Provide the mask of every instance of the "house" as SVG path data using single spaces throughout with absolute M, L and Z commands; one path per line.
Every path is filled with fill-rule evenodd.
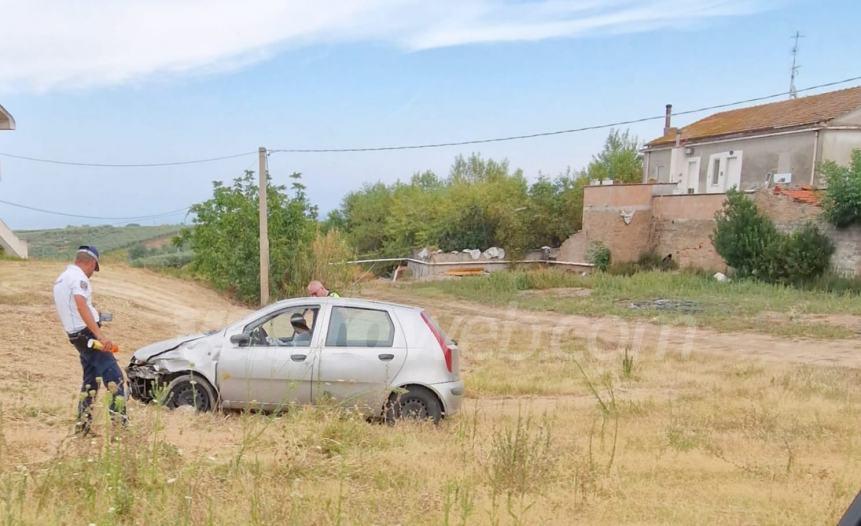
M 17 237 L 1 219 L 0 222 L 0 250 L 8 254 L 24 259 L 28 258 L 28 248 L 26 242 Z M 15 121 L 11 114 L 4 108 L 0 104 L 0 130 L 15 130 Z
M 861 276 L 861 225 L 839 230 L 823 222 L 815 188 L 819 186 L 817 164 L 828 159 L 846 166 L 853 149 L 861 148 L 861 86 L 806 97 L 717 113 L 679 129 L 670 127 L 671 106 L 668 106 L 663 135 L 645 145 L 643 183 L 621 185 L 591 185 L 584 188 L 582 229 L 561 245 L 559 259 L 563 261 L 585 261 L 590 246 L 598 241 L 609 248 L 614 262 L 636 261 L 642 254 L 653 253 L 662 258 L 670 257 L 682 267 L 693 267 L 715 271 L 726 271 L 726 264 L 711 244 L 716 214 L 725 203 L 725 192 L 733 187 L 750 193 L 759 208 L 780 230 L 789 231 L 808 221 L 815 221 L 834 242 L 836 251 L 832 258 L 832 269 L 841 274 Z
M 644 165 L 643 183 L 675 183 L 673 193 L 722 193 L 733 187 L 743 190 L 754 190 L 771 184 L 819 186 L 816 167 L 822 161 L 831 160 L 841 164 L 848 164 L 852 150 L 861 147 L 861 86 L 713 114 L 682 128 L 671 128 L 671 105 L 667 106 L 663 135 L 647 143 L 642 150 Z

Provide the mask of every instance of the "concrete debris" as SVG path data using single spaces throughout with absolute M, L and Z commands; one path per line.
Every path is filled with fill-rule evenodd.
M 719 282 L 729 282 L 730 280 L 725 274 L 721 272 L 718 272 L 713 275 L 714 279 Z
M 477 249 L 466 249 L 462 252 L 469 254 L 472 259 L 475 260 L 479 259 L 480 256 L 481 258 L 481 251 Z
M 667 311 L 674 311 L 688 313 L 700 312 L 701 308 L 696 302 L 689 300 L 676 300 L 659 298 L 659 299 L 634 302 L 630 303 L 629 308 L 634 309 L 653 309 Z
M 421 260 L 426 261 L 428 260 L 430 256 L 429 252 L 427 248 L 423 248 L 417 255 L 417 258 Z
M 505 249 L 498 247 L 491 247 L 484 251 L 483 256 L 487 259 L 505 259 Z

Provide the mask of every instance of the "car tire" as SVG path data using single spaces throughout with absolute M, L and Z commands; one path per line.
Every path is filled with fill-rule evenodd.
M 216 397 L 213 389 L 208 382 L 200 376 L 192 373 L 186 374 L 184 373 L 174 378 L 166 387 L 166 394 L 165 405 L 171 409 L 176 409 L 180 407 L 191 407 L 201 412 L 212 411 L 215 405 Z
M 387 403 L 385 413 L 385 420 L 389 423 L 393 423 L 399 420 L 429 420 L 436 424 L 442 418 L 442 406 L 436 395 L 427 388 L 411 385 L 404 388 L 407 392 L 391 394 Z

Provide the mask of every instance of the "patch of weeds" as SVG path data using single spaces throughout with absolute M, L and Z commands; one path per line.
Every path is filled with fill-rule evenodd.
M 530 417 L 523 418 L 519 413 L 514 425 L 495 430 L 491 436 L 490 448 L 484 463 L 484 478 L 491 490 L 491 512 L 490 523 L 499 523 L 498 507 L 502 498 L 505 503 L 505 511 L 515 524 L 524 524 L 524 517 L 536 501 L 527 498 L 535 494 L 540 494 L 554 480 L 557 470 L 557 453 L 552 444 L 551 421 L 545 416 L 537 426 Z
M 629 380 L 634 379 L 634 357 L 631 353 L 629 347 L 625 347 L 624 352 L 622 358 L 622 378 Z
M 850 385 L 858 385 L 861 380 L 861 373 L 853 370 L 824 369 L 805 365 L 798 367 L 779 377 L 772 379 L 772 384 L 779 386 L 786 390 L 809 397 L 816 395 L 831 399 L 841 400 L 848 398 Z

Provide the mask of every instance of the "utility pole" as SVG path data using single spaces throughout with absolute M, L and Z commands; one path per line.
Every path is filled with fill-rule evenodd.
M 259 147 L 259 250 L 260 258 L 259 262 L 260 270 L 260 298 L 261 306 L 266 306 L 269 302 L 269 252 L 268 219 L 267 194 L 268 185 L 267 152 L 266 147 Z
M 801 66 L 797 64 L 798 45 L 799 39 L 803 37 L 798 30 L 791 38 L 795 40 L 791 51 L 792 55 L 792 62 L 789 92 L 789 98 L 793 99 L 797 98 L 797 91 L 795 85 L 795 79 L 798 71 Z

